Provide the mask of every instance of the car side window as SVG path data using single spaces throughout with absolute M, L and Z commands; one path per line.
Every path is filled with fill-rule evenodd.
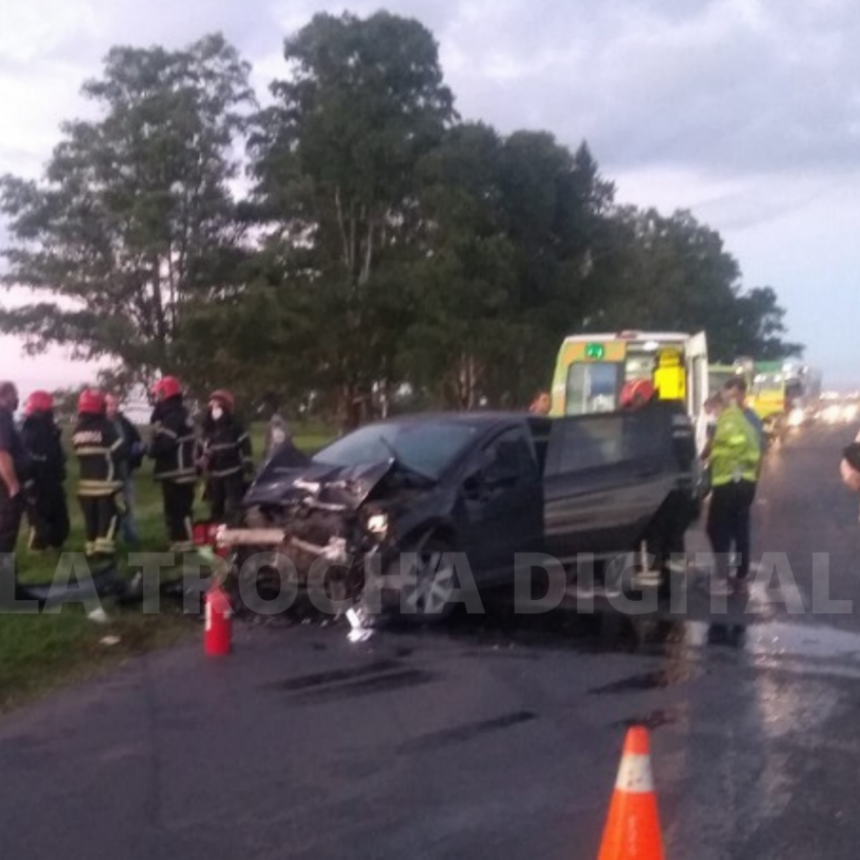
M 496 437 L 482 449 L 480 457 L 480 470 L 486 478 L 491 480 L 497 476 L 507 476 L 513 474 L 520 478 L 533 477 L 536 473 L 536 466 L 531 448 L 523 430 L 519 428 L 512 428 Z
M 605 416 L 569 421 L 564 429 L 563 443 L 561 447 L 559 469 L 564 473 L 584 471 L 589 469 L 621 463 L 630 457 L 630 438 L 627 423 L 628 416 L 621 414 L 614 414 Z

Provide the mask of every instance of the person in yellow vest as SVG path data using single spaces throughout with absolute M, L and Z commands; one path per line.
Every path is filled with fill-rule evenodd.
M 729 553 L 734 545 L 738 561 L 735 584 L 737 591 L 746 589 L 750 566 L 751 526 L 751 510 L 755 494 L 761 456 L 761 449 L 757 432 L 744 413 L 737 388 L 727 385 L 722 389 L 722 404 L 713 437 L 703 455 L 710 461 L 712 491 L 707 523 L 707 531 L 716 559 L 716 577 L 712 583 L 712 593 L 720 595 L 729 593 L 728 570 Z

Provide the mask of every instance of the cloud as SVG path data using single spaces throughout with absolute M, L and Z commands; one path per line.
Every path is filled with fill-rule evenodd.
M 440 40 L 446 72 L 465 116 L 489 120 L 506 132 L 529 124 L 550 128 L 569 144 L 588 138 L 602 163 L 613 170 L 653 167 L 686 167 L 725 176 L 763 172 L 805 170 L 834 173 L 860 166 L 860 53 L 852 48 L 860 39 L 860 5 L 846 0 L 769 0 L 605 0 L 600 4 L 576 0 L 454 0 L 393 0 L 388 7 L 423 21 Z M 46 132 L 55 129 L 61 113 L 77 104 L 75 93 L 84 77 L 97 73 L 103 56 L 114 43 L 183 45 L 212 30 L 222 30 L 258 68 L 254 81 L 261 91 L 270 78 L 281 73 L 282 38 L 307 23 L 316 11 L 342 12 L 345 3 L 304 0 L 250 0 L 243 2 L 148 0 L 36 0 L 18 7 L 0 35 L 0 105 L 25 111 L 19 129 L 37 126 L 37 149 L 43 151 Z M 367 15 L 379 7 L 375 0 L 353 0 L 349 10 Z M 21 148 L 19 142 L 2 139 L 2 146 Z
M 603 162 L 615 169 L 649 166 L 686 166 L 727 176 L 741 173 L 803 169 L 836 171 L 860 164 L 858 125 L 860 113 L 860 55 L 851 48 L 860 35 L 860 4 L 830 2 L 830 15 L 795 1 L 762 3 L 755 0 L 725 0 L 685 4 L 686 14 L 678 14 L 680 4 L 617 2 L 598 4 L 554 2 L 541 4 L 539 18 L 526 0 L 507 0 L 499 14 L 487 14 L 478 34 L 452 24 L 443 34 L 443 42 L 456 59 L 454 71 L 461 105 L 509 130 L 537 117 L 566 140 L 589 139 Z
M 186 0 L 34 0 L 5 10 L 0 39 L 0 110 L 5 119 L 0 137 L 0 170 L 36 177 L 57 140 L 59 122 L 94 110 L 78 96 L 82 80 L 99 73 L 103 57 L 114 44 L 180 46 L 220 29 L 254 65 L 254 85 L 262 97 L 270 80 L 283 74 L 282 41 L 319 11 L 369 14 L 381 7 L 422 20 L 437 37 L 446 74 L 463 117 L 491 122 L 504 132 L 525 127 L 548 129 L 569 146 L 587 138 L 605 174 L 618 183 L 620 199 L 665 209 L 686 208 L 722 232 L 751 283 L 773 283 L 790 309 L 791 332 L 847 375 L 852 363 L 860 368 L 860 353 L 839 357 L 856 338 L 834 342 L 832 332 L 846 333 L 845 320 L 857 320 L 856 203 L 846 195 L 860 177 L 860 5 L 853 0 L 419 0 Z M 9 345 L 0 342 L 0 360 L 7 361 Z M 808 294 L 816 265 L 815 302 Z

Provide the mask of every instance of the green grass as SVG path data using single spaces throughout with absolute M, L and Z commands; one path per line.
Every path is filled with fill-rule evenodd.
M 84 678 L 142 652 L 174 643 L 190 632 L 199 630 L 199 625 L 162 599 L 159 615 L 143 615 L 140 605 L 122 608 L 103 599 L 102 605 L 111 620 L 107 625 L 96 624 L 88 619 L 82 606 L 74 604 L 63 605 L 57 614 L 0 614 L 0 713 L 62 685 Z M 151 478 L 151 464 L 146 464 L 137 476 L 135 513 L 141 540 L 141 551 L 164 551 L 167 542 L 163 524 L 160 489 Z M 57 553 L 34 554 L 27 551 L 25 522 L 16 558 L 19 580 L 26 583 L 49 582 L 55 573 L 59 557 Z M 69 461 L 69 477 L 66 485 L 72 529 L 66 550 L 70 552 L 82 551 L 84 540 L 80 510 L 75 496 L 76 464 L 73 457 Z M 314 427 L 296 434 L 296 443 L 305 450 L 316 450 L 333 437 L 322 428 Z M 254 450 L 258 456 L 262 450 L 266 427 L 254 426 L 252 430 Z M 208 507 L 199 500 L 195 505 L 195 518 L 206 519 Z M 120 638 L 119 644 L 107 645 L 101 641 L 108 636 Z M 126 571 L 126 565 L 120 551 L 119 570 Z

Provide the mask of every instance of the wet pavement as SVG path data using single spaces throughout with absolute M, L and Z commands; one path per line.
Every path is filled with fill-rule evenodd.
M 699 575 L 689 584 L 687 610 L 628 619 L 600 611 L 585 617 L 566 611 L 533 617 L 516 616 L 500 597 L 482 618 L 457 617 L 441 631 L 379 631 L 364 643 L 348 643 L 344 626 L 244 627 L 237 631 L 236 653 L 222 664 L 206 663 L 198 643 L 136 661 L 117 673 L 11 715 L 0 723 L 1 858 L 223 858 L 596 858 L 625 729 L 638 722 L 652 728 L 653 767 L 669 858 L 856 858 L 860 827 L 853 803 L 860 769 L 860 531 L 857 501 L 839 483 L 837 456 L 856 428 L 825 428 L 801 434 L 770 455 L 756 506 L 756 550 L 761 563 L 748 599 L 713 604 Z M 856 611 L 836 612 L 832 601 L 852 601 Z

